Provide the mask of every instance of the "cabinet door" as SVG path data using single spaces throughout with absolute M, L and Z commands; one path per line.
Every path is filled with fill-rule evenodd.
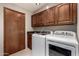
M 43 26 L 42 17 L 42 12 L 41 12 L 39 13 L 38 13 L 32 16 L 32 26 L 34 27 L 38 27 Z
M 18 34 L 19 44 L 18 42 L 19 45 L 18 50 L 21 50 L 25 48 L 25 22 L 24 18 L 25 20 L 25 15 L 21 14 L 17 14 L 19 13 L 15 14 L 18 15 L 17 20 L 16 20 L 18 24 L 17 25 L 18 30 Z
M 38 15 L 37 18 L 37 25 L 40 26 L 38 27 L 43 26 L 43 21 L 42 16 L 42 12 L 41 12 L 36 15 Z
M 77 3 L 73 3 L 73 23 L 77 23 Z
M 43 26 L 46 26 L 47 24 L 47 17 L 48 19 L 47 14 L 48 14 L 47 10 L 44 10 L 42 13 L 42 18 Z
M 37 14 L 33 15 L 32 16 L 32 27 L 36 27 L 37 25 Z
M 40 25 L 40 21 L 41 23 L 40 19 L 41 21 L 40 13 L 37 13 L 37 24 L 36 24 L 38 28 Z
M 32 33 L 28 33 L 27 36 L 27 42 L 28 48 L 32 49 Z
M 55 14 L 54 8 L 51 8 L 47 9 L 47 25 L 51 25 L 50 26 L 55 24 L 55 16 L 54 12 Z
M 72 16 L 72 4 L 67 4 L 69 3 L 65 4 L 61 4 L 56 7 L 56 13 L 57 19 L 56 17 L 57 21 L 57 24 L 72 24 L 73 23 Z

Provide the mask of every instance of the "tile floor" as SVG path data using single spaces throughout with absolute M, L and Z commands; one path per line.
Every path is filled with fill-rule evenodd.
M 28 48 L 23 50 L 22 50 L 18 52 L 11 55 L 9 56 L 31 56 L 32 51 Z

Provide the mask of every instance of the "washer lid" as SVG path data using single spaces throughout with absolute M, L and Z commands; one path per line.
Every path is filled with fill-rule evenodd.
M 38 37 L 45 38 L 47 36 L 45 35 L 38 34 L 34 33 L 36 34 L 32 34 L 32 37 Z
M 76 38 L 74 37 L 75 38 L 71 37 L 58 36 L 50 35 L 46 35 L 46 40 L 52 40 L 50 41 L 60 42 L 66 44 L 74 45 L 78 45 L 78 42 Z
M 55 30 L 54 35 L 59 36 L 71 37 L 76 37 L 76 33 L 72 31 L 56 31 Z

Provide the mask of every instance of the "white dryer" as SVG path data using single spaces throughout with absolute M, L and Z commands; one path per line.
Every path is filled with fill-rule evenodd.
M 46 55 L 49 56 L 77 56 L 78 54 L 78 43 L 77 38 L 75 32 L 69 31 L 56 31 L 55 30 L 54 35 L 46 35 Z

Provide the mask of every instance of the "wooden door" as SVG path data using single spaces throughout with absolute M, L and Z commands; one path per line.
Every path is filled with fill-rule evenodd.
M 25 48 L 25 18 L 24 20 L 25 16 L 24 13 L 22 13 L 6 8 L 4 8 L 4 55 L 9 55 L 21 50 Z
M 61 4 L 55 7 L 57 8 L 55 9 L 56 13 L 55 11 L 56 15 L 54 15 L 58 17 L 56 18 L 57 20 L 57 24 L 72 24 L 73 20 L 72 19 L 72 4 L 67 3 L 65 4 Z
M 25 15 L 23 14 L 19 14 L 17 13 L 16 17 L 18 15 L 17 19 L 17 23 L 18 35 L 19 46 L 19 50 L 21 50 L 25 48 L 25 22 L 24 18 L 25 20 Z

